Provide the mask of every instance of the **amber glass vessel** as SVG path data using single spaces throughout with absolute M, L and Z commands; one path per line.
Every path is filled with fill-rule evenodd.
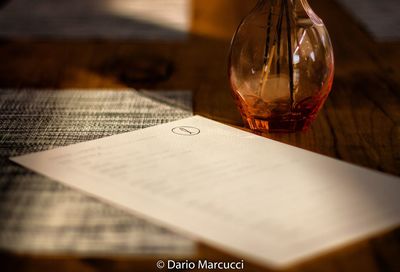
M 324 103 L 331 89 L 334 72 L 334 59 L 332 47 L 329 35 L 322 21 L 312 10 L 306 0 L 260 0 L 255 7 L 239 26 L 232 41 L 229 63 L 229 73 L 232 90 L 242 117 L 252 130 L 266 132 L 291 132 L 303 130 L 309 127 Z

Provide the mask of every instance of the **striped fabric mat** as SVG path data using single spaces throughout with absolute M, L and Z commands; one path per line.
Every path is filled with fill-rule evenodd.
M 4 90 L 0 91 L 0 250 L 34 253 L 77 253 L 86 255 L 107 254 L 127 255 L 134 254 L 192 254 L 196 248 L 192 242 L 165 229 L 156 226 L 64 186 L 16 165 L 9 161 L 8 157 L 52 148 L 135 130 L 191 116 L 191 93 L 182 91 L 162 92 L 139 92 L 132 90 L 125 91 L 73 90 L 62 91 L 46 90 Z
M 368 32 L 378 41 L 398 41 L 400 38 L 400 0 L 336 0 L 339 2 L 362 23 Z

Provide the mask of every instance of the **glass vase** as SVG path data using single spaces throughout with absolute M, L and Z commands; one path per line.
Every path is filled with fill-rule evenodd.
M 334 55 L 329 35 L 322 21 L 312 10 L 306 0 L 260 0 L 255 7 L 239 26 L 232 41 L 229 60 L 229 76 L 234 96 L 240 112 L 244 120 L 252 130 L 263 132 L 293 132 L 307 129 L 315 118 L 323 105 L 331 89 L 334 73 Z

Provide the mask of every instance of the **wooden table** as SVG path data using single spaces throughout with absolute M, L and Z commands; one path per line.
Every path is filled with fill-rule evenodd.
M 191 35 L 187 42 L 158 42 L 98 40 L 0 40 L 0 88 L 113 88 L 184 89 L 193 90 L 195 95 L 194 102 L 195 113 L 236 126 L 243 126 L 230 93 L 226 63 L 230 39 L 241 18 L 249 11 L 256 0 L 193 0 Z M 333 0 L 318 1 L 312 0 L 311 5 L 324 20 L 330 32 L 336 55 L 336 75 L 332 93 L 318 118 L 309 131 L 287 135 L 283 134 L 265 134 L 270 138 L 329 156 L 391 174 L 400 175 L 400 68 L 398 63 L 400 59 L 400 42 L 376 43 L 351 16 Z M 321 256 L 294 268 L 289 271 L 365 271 L 400 271 L 400 228 L 369 240 Z M 68 256 L 23 256 L 5 252 L 0 255 L 0 270 L 6 271 L 156 271 L 155 262 L 168 256 L 117 258 L 84 258 Z M 199 254 L 193 260 L 206 258 L 218 260 L 234 258 L 204 245 L 199 245 Z M 268 271 L 251 263 L 246 263 L 246 271 Z

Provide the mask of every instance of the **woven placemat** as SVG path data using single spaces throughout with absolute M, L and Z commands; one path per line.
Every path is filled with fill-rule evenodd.
M 400 39 L 400 0 L 336 0 L 339 2 L 351 13 L 357 18 L 357 19 L 376 40 L 381 41 L 396 41 Z
M 72 144 L 139 129 L 184 118 L 192 115 L 191 104 L 191 93 L 178 91 L 168 92 L 139 92 L 132 90 L 123 91 L 75 90 L 58 91 L 52 90 L 4 90 L 0 91 L 0 250 L 19 252 L 60 254 L 71 253 L 92 255 L 97 254 L 140 254 L 191 254 L 195 249 L 194 243 L 165 229 L 156 226 L 136 217 L 25 169 L 9 161 L 8 157 L 29 153 Z
M 10 0 L 0 11 L 0 36 L 16 38 L 86 38 L 107 39 L 181 40 L 187 38 L 191 20 L 191 0 L 73 0 L 63 1 L 45 0 Z

